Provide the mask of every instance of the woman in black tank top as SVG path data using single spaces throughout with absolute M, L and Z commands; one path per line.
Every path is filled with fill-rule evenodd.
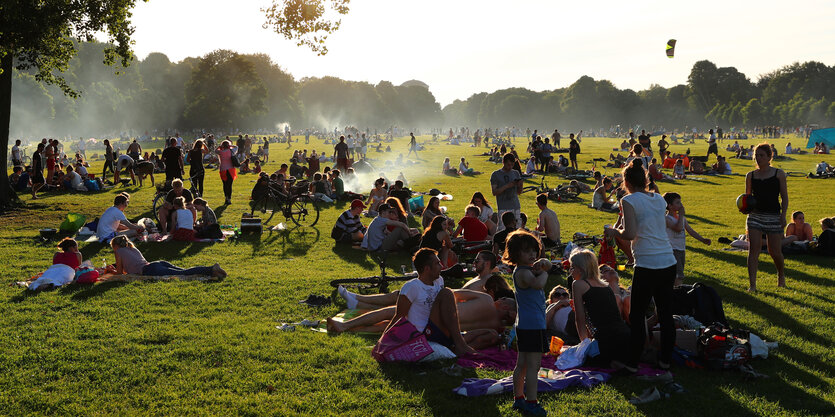
M 764 233 L 766 235 L 768 251 L 774 261 L 778 274 L 778 287 L 785 287 L 784 266 L 784 261 L 782 253 L 782 241 L 786 224 L 786 215 L 788 207 L 788 200 L 786 176 L 782 170 L 772 167 L 771 162 L 773 155 L 771 145 L 763 143 L 755 147 L 754 158 L 758 168 L 749 172 L 746 177 L 746 194 L 752 194 L 755 200 L 755 206 L 747 218 L 746 223 L 748 233 L 749 247 L 747 262 L 750 285 L 748 291 L 756 291 L 756 278 L 758 267 L 758 259 Z

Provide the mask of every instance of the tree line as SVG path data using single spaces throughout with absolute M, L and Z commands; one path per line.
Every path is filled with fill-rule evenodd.
M 11 136 L 101 135 L 124 131 L 141 132 L 165 128 L 226 130 L 275 129 L 286 122 L 295 128 L 316 127 L 327 129 L 347 125 L 384 129 L 395 127 L 557 127 L 568 130 L 635 125 L 672 129 L 719 126 L 742 128 L 765 125 L 795 126 L 808 124 L 835 125 L 835 68 L 818 62 L 795 63 L 759 77 L 755 83 L 734 67 L 719 67 L 707 60 L 695 63 L 686 82 L 669 88 L 653 85 L 644 90 L 619 89 L 609 81 L 583 76 L 568 87 L 547 91 L 513 88 L 475 94 L 441 108 L 432 93 L 418 83 L 395 85 L 386 80 L 375 84 L 329 77 L 295 79 L 265 54 L 242 54 L 222 49 L 173 63 L 164 54 L 154 53 L 125 67 L 114 68 L 102 63 L 104 43 L 88 42 L 77 44 L 78 52 L 63 75 L 69 86 L 83 94 L 78 98 L 66 97 L 60 87 L 40 84 L 33 73 L 14 71 Z

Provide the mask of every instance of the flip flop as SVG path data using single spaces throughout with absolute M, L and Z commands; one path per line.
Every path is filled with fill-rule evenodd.
M 670 382 L 666 384 L 665 384 L 662 389 L 666 392 L 672 394 L 682 394 L 687 392 L 687 390 L 681 385 L 675 382 Z
M 644 404 L 649 403 L 661 399 L 661 395 L 655 386 L 647 389 L 639 396 L 633 396 L 628 402 L 634 405 Z

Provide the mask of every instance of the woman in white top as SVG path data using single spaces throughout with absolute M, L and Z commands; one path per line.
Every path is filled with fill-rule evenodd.
M 493 236 L 495 233 L 498 225 L 493 220 L 494 212 L 482 193 L 477 191 L 473 195 L 471 198 L 470 204 L 474 205 L 480 209 L 479 220 L 486 224 L 488 228 L 488 232 L 489 236 Z
M 676 260 L 666 230 L 666 212 L 667 204 L 661 195 L 647 191 L 648 180 L 646 172 L 638 162 L 633 160 L 623 171 L 624 184 L 628 194 L 620 200 L 624 219 L 620 228 L 607 228 L 604 232 L 607 238 L 618 238 L 632 241 L 632 250 L 635 262 L 632 290 L 632 307 L 630 312 L 631 340 L 631 354 L 627 369 L 636 372 L 638 360 L 643 350 L 646 335 L 644 315 L 651 299 L 655 300 L 658 319 L 661 325 L 661 346 L 658 356 L 658 365 L 663 369 L 669 368 L 673 346 L 675 341 L 675 329 L 672 313 L 673 286 L 676 273 Z
M 172 223 L 171 221 L 172 232 L 174 240 L 185 241 L 192 241 L 195 239 L 194 222 L 194 216 L 191 210 L 187 209 L 184 197 L 176 197 L 173 203 L 175 210 L 172 214 Z

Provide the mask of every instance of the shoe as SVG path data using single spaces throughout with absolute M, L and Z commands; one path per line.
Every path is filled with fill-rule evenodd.
M 520 399 L 515 399 L 515 400 L 512 406 L 512 409 L 522 411 L 526 409 L 525 404 L 526 406 L 526 402 L 524 398 L 518 398 Z
M 728 244 L 732 243 L 731 239 L 730 239 L 726 237 L 720 237 L 718 240 L 718 242 L 724 244 Z
M 295 326 L 291 325 L 292 324 L 283 323 L 282 325 L 278 326 L 276 326 L 276 328 L 282 331 L 295 331 Z
M 548 415 L 547 411 L 538 403 L 530 403 L 526 401 L 524 403 L 524 408 L 521 409 L 522 412 L 530 415 L 544 417 Z

